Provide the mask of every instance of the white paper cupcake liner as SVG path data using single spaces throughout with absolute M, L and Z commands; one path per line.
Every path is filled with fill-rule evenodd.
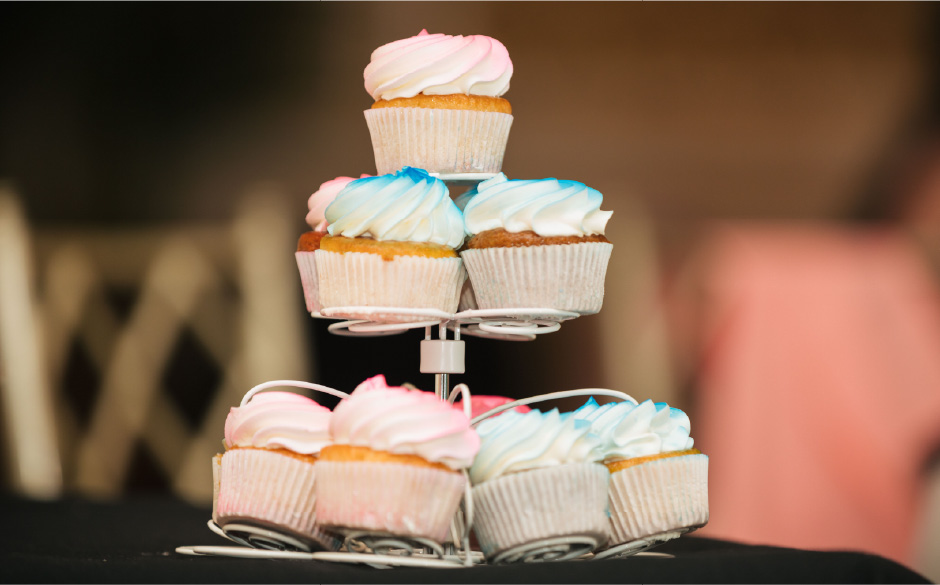
M 405 536 L 428 538 L 443 543 L 448 535 L 450 525 L 463 494 L 466 481 L 464 475 L 433 468 L 390 463 L 355 461 L 318 461 L 317 516 L 323 525 L 348 531 L 361 530 Z
M 396 172 L 406 165 L 437 173 L 496 173 L 500 171 L 513 118 L 511 114 L 492 112 L 422 108 L 377 108 L 364 111 L 371 136 L 378 175 Z
M 217 522 L 221 527 L 233 522 L 246 522 L 287 532 L 296 537 L 330 550 L 336 550 L 340 543 L 334 536 L 321 529 L 316 519 L 315 504 L 316 469 L 319 465 L 274 452 L 260 449 L 233 449 L 223 453 L 220 470 L 221 478 L 216 510 Z
M 295 255 L 301 279 L 307 311 L 312 314 L 320 311 L 318 278 L 315 257 L 315 252 L 307 251 L 297 251 Z
M 484 482 L 473 487 L 474 529 L 482 551 L 487 558 L 491 558 L 508 549 L 548 538 L 579 536 L 593 537 L 602 545 L 607 539 L 608 532 L 607 499 L 609 473 L 603 465 L 587 463 L 564 465 L 510 474 Z
M 399 256 L 387 261 L 377 254 L 353 252 L 341 253 L 316 250 L 316 258 L 321 308 L 357 306 L 432 309 L 453 313 L 457 310 L 458 299 L 466 274 L 460 258 L 432 258 L 413 256 Z
M 469 310 L 476 310 L 478 307 L 471 281 L 468 278 L 463 284 L 459 298 L 458 307 L 458 312 Z
M 709 515 L 707 478 L 708 468 L 708 457 L 703 454 L 692 454 L 658 459 L 626 468 L 610 475 L 610 545 L 616 545 L 664 532 L 698 527 L 707 523 Z
M 604 296 L 604 281 L 613 244 L 602 242 L 520 247 L 468 249 L 461 253 L 472 284 L 479 309 L 522 308 L 547 308 L 589 314 L 597 313 L 601 308 Z
M 218 498 L 220 489 L 221 477 L 221 464 L 222 454 L 217 454 L 212 457 L 212 471 L 213 485 L 212 508 L 212 520 L 218 523 Z

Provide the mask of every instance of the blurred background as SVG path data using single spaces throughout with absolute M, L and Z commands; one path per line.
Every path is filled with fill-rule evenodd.
M 211 497 L 210 456 L 221 448 L 223 417 L 250 386 L 269 379 L 302 378 L 348 391 L 374 373 L 431 390 L 434 378 L 418 373 L 418 332 L 378 339 L 337 338 L 306 314 L 292 252 L 304 225 L 307 197 L 328 178 L 376 172 L 362 111 L 372 103 L 361 77 L 373 48 L 420 32 L 490 35 L 507 45 L 515 70 L 508 94 L 515 117 L 503 169 L 511 177 L 579 179 L 604 193 L 613 251 L 603 311 L 530 343 L 468 339 L 466 381 L 475 393 L 518 397 L 582 387 L 610 387 L 688 410 L 697 446 L 710 455 L 712 520 L 703 535 L 805 548 L 856 548 L 889 556 L 940 579 L 940 495 L 936 462 L 940 439 L 940 218 L 939 13 L 931 3 L 804 4 L 456 3 L 88 4 L 4 4 L 0 11 L 0 381 L 6 489 L 45 498 L 65 494 L 107 498 L 142 492 L 170 492 L 203 504 Z

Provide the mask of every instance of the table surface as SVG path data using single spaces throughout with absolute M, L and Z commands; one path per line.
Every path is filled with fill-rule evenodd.
M 597 561 L 571 561 L 449 569 L 400 568 L 381 570 L 363 566 L 304 560 L 273 560 L 183 556 L 173 551 L 183 545 L 231 545 L 206 527 L 209 511 L 166 497 L 139 497 L 108 503 L 69 499 L 46 503 L 0 494 L 0 516 L 4 519 L 0 535 L 0 582 L 161 582 L 213 583 L 302 582 L 594 582 L 697 582 L 929 583 L 925 578 L 899 564 L 877 556 L 852 552 L 824 552 L 746 545 L 688 535 L 654 549 L 674 557 L 643 556 Z

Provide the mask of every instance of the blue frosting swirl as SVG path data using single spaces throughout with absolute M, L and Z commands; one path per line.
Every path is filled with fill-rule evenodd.
M 602 460 L 606 462 L 682 450 L 691 449 L 694 442 L 690 435 L 691 424 L 688 415 L 679 409 L 670 407 L 665 403 L 653 403 L 650 399 L 636 405 L 628 402 L 611 403 L 599 406 L 592 396 L 587 403 L 572 413 L 573 418 L 589 422 L 591 427 L 591 432 L 597 434 L 602 442 Z
M 358 179 L 351 182 L 342 189 L 325 211 L 329 234 L 350 237 L 368 237 L 378 240 L 425 242 L 443 245 L 456 249 L 463 243 L 465 236 L 463 218 L 459 209 L 450 198 L 448 190 L 444 182 L 421 169 L 406 167 L 395 173 Z

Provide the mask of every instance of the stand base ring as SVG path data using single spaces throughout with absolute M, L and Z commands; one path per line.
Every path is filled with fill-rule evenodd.
M 496 555 L 491 562 L 495 564 L 505 564 L 521 562 L 527 563 L 536 562 L 571 560 L 589 553 L 600 544 L 596 537 L 588 535 L 578 535 L 545 539 L 512 547 Z

